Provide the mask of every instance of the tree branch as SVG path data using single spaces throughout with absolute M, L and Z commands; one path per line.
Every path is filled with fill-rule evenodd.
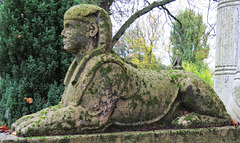
M 112 44 L 114 45 L 124 33 L 127 28 L 138 18 L 143 15 L 152 10 L 153 8 L 165 5 L 174 1 L 176 0 L 161 0 L 163 1 L 158 1 L 160 2 L 156 1 L 154 2 L 148 6 L 133 14 L 123 25 L 114 36 L 113 39 Z
M 168 15 L 178 22 L 179 22 L 180 26 L 180 28 L 182 28 L 182 24 L 176 17 L 171 14 L 171 13 L 166 7 L 162 6 L 161 6 L 168 14 Z M 150 3 L 146 0 L 146 4 L 147 2 L 150 6 Z M 161 8 L 159 6 L 158 8 L 161 10 Z
M 171 17 L 175 20 L 180 24 L 180 28 L 182 28 L 182 24 L 176 17 L 172 15 L 168 9 L 163 6 L 161 6 L 166 12 L 167 10 L 168 15 L 170 15 L 170 17 Z

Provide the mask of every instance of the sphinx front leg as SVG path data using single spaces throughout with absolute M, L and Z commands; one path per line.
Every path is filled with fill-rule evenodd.
M 63 108 L 58 107 L 60 106 L 55 106 L 44 109 L 36 113 L 30 115 L 24 116 L 18 120 L 11 126 L 12 130 L 16 130 L 17 136 L 40 136 L 45 135 L 64 134 L 70 132 L 70 128 L 75 124 L 77 117 L 78 108 L 70 106 Z
M 80 106 L 75 107 L 71 106 L 61 108 L 58 106 L 55 106 L 45 109 L 33 114 L 25 116 L 21 118 L 13 124 L 12 125 L 12 130 L 16 130 L 17 136 L 36 136 L 53 135 L 70 134 L 83 133 L 90 130 L 95 130 L 99 128 L 104 125 L 100 122 L 108 121 L 103 116 L 95 114 L 92 114 L 91 111 L 87 110 L 84 108 Z

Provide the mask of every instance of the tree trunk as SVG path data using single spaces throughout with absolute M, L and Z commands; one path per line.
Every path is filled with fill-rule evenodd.
M 100 7 L 102 8 L 109 13 L 110 13 L 110 7 L 114 0 L 107 0 L 100 2 Z M 101 1 L 102 0 L 100 0 L 100 1 Z

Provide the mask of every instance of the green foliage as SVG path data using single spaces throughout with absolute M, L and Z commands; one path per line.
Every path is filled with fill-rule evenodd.
M 156 57 L 154 53 L 154 51 L 157 47 L 158 42 L 160 38 L 159 36 L 161 31 L 159 29 L 158 17 L 154 16 L 150 14 L 144 19 L 149 22 L 143 23 L 141 19 L 137 21 L 136 25 L 134 25 L 134 27 L 128 29 L 120 40 L 116 42 L 116 43 L 113 49 L 121 56 L 126 60 L 138 66 L 140 69 L 145 70 L 159 70 L 167 68 L 165 66 L 161 64 L 161 59 Z M 146 29 L 146 25 L 148 26 Z
M 148 45 L 141 36 L 137 38 L 136 37 L 133 41 L 129 41 L 129 42 L 134 43 L 131 48 L 133 49 L 133 53 L 130 55 L 129 55 L 131 58 L 131 62 L 137 65 L 140 69 L 153 70 L 159 70 L 161 69 L 160 62 L 156 57 L 153 52 L 154 47 L 152 45 Z M 128 38 L 127 41 L 129 40 Z
M 72 1 L 60 0 L 51 0 L 47 1 L 43 0 L 5 0 L 1 8 L 0 19 L 0 77 L 2 78 L 0 81 L 0 120 L 2 123 L 7 121 L 9 126 L 17 119 L 24 115 L 36 112 L 42 109 L 42 108 L 57 104 L 61 100 L 61 95 L 64 89 L 63 81 L 66 71 L 70 64 L 72 56 L 63 50 L 61 32 L 63 28 L 63 17 L 64 13 L 73 3 Z M 25 101 L 24 97 L 31 98 L 33 99 L 33 103 L 29 104 Z
M 207 39 L 210 33 L 206 33 L 206 26 L 202 21 L 202 16 L 201 14 L 197 14 L 192 10 L 187 9 L 185 10 L 180 12 L 177 18 L 181 22 L 182 26 L 182 28 L 180 28 L 180 24 L 176 21 L 174 22 L 172 31 L 171 32 L 170 38 L 172 45 L 173 56 L 174 58 L 177 53 L 177 51 L 180 51 L 183 61 L 183 65 L 182 65 L 185 70 L 188 71 L 192 72 L 197 75 L 204 80 L 210 85 L 213 86 L 213 75 L 209 68 L 208 67 L 204 62 L 203 60 L 207 58 L 209 53 L 209 46 L 207 43 Z
M 91 4 L 98 5 L 98 7 L 101 3 L 102 2 L 105 0 L 73 0 L 74 4 Z
M 183 60 L 188 62 L 195 63 L 199 69 L 203 68 L 204 64 L 203 60 L 208 57 L 209 51 L 209 46 L 207 43 L 207 39 L 210 33 L 206 33 L 206 26 L 202 21 L 202 15 L 200 14 L 196 14 L 193 10 L 187 9 L 185 10 L 180 12 L 177 18 L 181 23 L 182 25 L 182 29 L 181 27 L 179 23 L 180 22 L 174 21 L 173 26 L 170 37 L 170 40 L 172 44 L 173 58 L 176 53 L 177 48 L 180 52 L 181 52 Z
M 140 69 L 145 70 L 160 70 L 165 68 L 165 66 L 161 64 L 159 58 L 158 60 L 153 52 L 153 50 L 155 47 L 146 43 L 145 39 L 143 39 L 143 37 L 136 35 L 132 34 L 136 32 L 130 30 L 125 33 L 124 37 L 119 40 L 114 47 L 115 52 L 119 54 L 121 56 L 126 60 L 133 63 L 133 64 L 137 65 Z
M 191 72 L 195 74 L 201 78 L 205 81 L 211 86 L 213 87 L 213 74 L 206 64 L 205 63 L 204 68 L 200 69 L 200 70 L 198 69 L 196 64 L 195 63 L 191 63 L 187 62 L 184 61 L 182 67 L 183 65 L 183 68 L 187 71 Z
M 54 83 L 49 86 L 48 97 L 47 103 L 44 105 L 44 108 L 55 105 L 55 104 L 60 102 L 61 100 L 61 98 L 59 98 L 62 93 L 62 89 L 64 89 L 64 88 L 63 84 L 57 85 L 59 84 L 55 81 Z

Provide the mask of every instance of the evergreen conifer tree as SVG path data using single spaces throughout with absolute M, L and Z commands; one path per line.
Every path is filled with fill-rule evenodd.
M 196 14 L 193 10 L 187 9 L 185 10 L 180 12 L 177 18 L 181 23 L 181 25 L 179 22 L 175 21 L 173 24 L 173 26 L 170 37 L 170 40 L 172 44 L 173 58 L 176 53 L 178 49 L 182 55 L 184 61 L 196 64 L 198 67 L 200 69 L 205 67 L 203 60 L 207 58 L 209 53 L 209 46 L 207 42 L 207 41 L 209 34 L 206 30 L 206 25 L 203 23 L 201 14 Z
M 175 56 L 176 58 L 177 51 L 181 51 L 180 52 L 182 56 L 183 64 L 183 68 L 187 71 L 193 72 L 194 73 L 204 80 L 210 85 L 213 86 L 212 76 L 213 78 L 213 76 L 211 71 L 206 63 L 204 63 L 204 59 L 208 58 L 209 50 L 210 50 L 209 45 L 207 41 L 210 33 L 206 31 L 207 26 L 203 23 L 201 14 L 196 14 L 193 10 L 187 9 L 185 10 L 180 12 L 177 18 L 181 23 L 180 25 L 180 23 L 176 21 L 173 23 L 173 27 L 171 33 L 170 38 L 172 46 L 173 55 L 172 59 L 173 61 Z
M 63 28 L 63 17 L 64 13 L 73 3 L 73 1 L 61 0 L 13 0 L 4 0 L 4 1 L 1 7 L 0 18 L 0 75 L 0 123 L 7 122 L 9 126 L 17 119 L 24 115 L 36 112 L 43 108 L 57 104 L 61 100 L 61 95 L 64 89 L 63 80 L 67 69 L 71 62 L 71 55 L 66 53 L 63 49 L 62 38 L 60 34 Z M 30 104 L 26 102 L 25 98 L 33 98 L 33 103 Z

